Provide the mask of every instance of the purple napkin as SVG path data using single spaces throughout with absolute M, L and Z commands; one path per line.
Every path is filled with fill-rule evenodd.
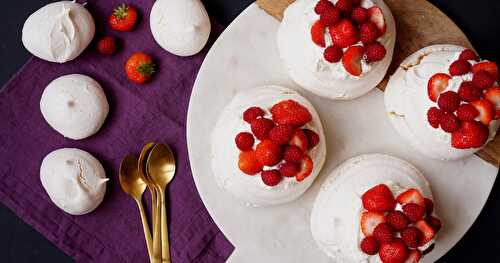
M 196 75 L 209 47 L 222 30 L 221 26 L 213 24 L 211 39 L 203 51 L 194 56 L 185 58 L 174 56 L 163 50 L 155 42 L 149 29 L 149 12 L 154 0 L 134 0 L 134 4 L 142 15 L 136 29 L 131 32 L 111 32 L 106 25 L 107 17 L 121 1 L 90 1 L 86 6 L 93 14 L 97 27 L 97 37 L 107 34 L 120 38 L 120 51 L 112 56 L 100 56 L 96 51 L 94 42 L 77 60 L 60 65 L 33 58 L 5 85 L 0 94 L 0 201 L 11 209 L 23 220 L 31 225 L 63 251 L 79 262 L 147 262 L 148 258 L 140 219 L 136 203 L 121 190 L 118 179 L 119 163 L 124 156 L 131 153 L 137 154 L 145 143 L 152 141 L 167 143 L 173 148 L 177 159 L 177 175 L 168 188 L 167 210 L 169 218 L 171 255 L 173 262 L 224 262 L 234 249 L 214 223 L 205 208 L 195 187 L 189 164 L 186 140 L 186 120 L 189 98 Z M 72 216 L 55 207 L 42 187 L 39 177 L 39 168 L 42 160 L 49 152 L 64 147 L 75 147 L 88 151 L 101 161 L 109 178 L 106 195 L 101 205 L 92 213 L 81 216 Z M 104 125 L 96 135 L 80 141 L 66 139 L 51 128 L 44 120 L 39 109 L 41 94 L 48 83 L 58 77 L 71 73 L 81 73 L 92 77 L 102 85 L 110 105 L 110 112 Z M 123 66 L 129 55 L 136 51 L 143 51 L 153 56 L 159 69 L 150 83 L 143 85 L 134 85 L 126 79 Z

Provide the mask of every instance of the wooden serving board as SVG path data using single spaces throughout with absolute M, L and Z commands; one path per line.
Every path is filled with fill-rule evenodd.
M 420 49 L 433 44 L 455 44 L 470 48 L 473 48 L 467 37 L 455 23 L 445 14 L 432 4 L 425 0 L 384 0 L 391 10 L 396 20 L 397 38 L 393 60 L 387 74 L 382 82 L 377 86 L 380 90 L 384 91 L 389 78 L 396 70 L 404 59 Z M 283 17 L 283 13 L 287 6 L 296 0 L 256 0 L 257 4 L 268 13 L 280 21 Z M 500 164 L 500 140 L 498 134 L 486 147 L 476 153 L 482 159 L 498 167 Z

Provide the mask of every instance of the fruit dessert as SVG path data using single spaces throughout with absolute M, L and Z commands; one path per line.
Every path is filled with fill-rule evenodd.
M 292 201 L 304 193 L 312 183 L 321 169 L 325 160 L 326 148 L 322 125 L 318 115 L 311 103 L 294 91 L 283 87 L 275 86 L 267 86 L 238 92 L 227 107 L 223 110 L 212 134 L 212 166 L 216 180 L 220 187 L 226 190 L 249 205 L 260 206 L 278 204 Z
M 278 30 L 277 43 L 280 55 L 286 69 L 293 80 L 303 87 L 318 95 L 332 99 L 343 100 L 354 99 L 367 93 L 383 79 L 391 62 L 396 38 L 396 29 L 394 19 L 390 10 L 382 0 L 338 0 L 334 1 L 324 0 L 298 0 L 291 4 L 284 12 L 284 17 Z
M 385 100 L 386 110 L 392 123 L 399 133 L 414 147 L 431 158 L 443 160 L 450 160 L 459 159 L 473 154 L 484 146 L 495 137 L 498 126 L 497 120 L 500 115 L 500 89 L 498 85 L 498 68 L 495 62 L 480 59 L 474 51 L 453 45 L 435 45 L 421 49 L 406 59 L 390 79 L 385 92 Z
M 322 186 L 314 204 L 311 217 L 311 230 L 314 238 L 321 250 L 338 262 L 373 262 L 396 263 L 412 263 L 417 262 L 426 254 L 431 252 L 435 245 L 436 236 L 441 227 L 441 221 L 435 215 L 432 195 L 429 184 L 421 172 L 407 162 L 391 156 L 379 154 L 370 154 L 355 157 L 345 162 L 335 169 Z

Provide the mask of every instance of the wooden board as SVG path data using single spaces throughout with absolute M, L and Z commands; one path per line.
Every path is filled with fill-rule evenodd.
M 385 0 L 395 17 L 397 30 L 397 38 L 394 55 L 392 63 L 384 80 L 377 86 L 380 90 L 384 91 L 389 78 L 396 70 L 404 59 L 418 50 L 424 47 L 435 44 L 455 44 L 470 48 L 473 48 L 467 37 L 455 23 L 445 14 L 432 4 L 425 0 Z M 486 147 L 476 153 L 482 159 L 498 167 L 500 164 L 500 140 L 498 134 Z M 281 21 L 284 9 L 295 0 L 256 0 L 257 4 L 264 10 L 271 15 Z

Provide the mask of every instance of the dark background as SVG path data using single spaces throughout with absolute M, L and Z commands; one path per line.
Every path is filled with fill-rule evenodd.
M 456 22 L 468 36 L 474 46 L 482 57 L 500 62 L 500 24 L 499 20 L 500 10 L 500 1 L 494 0 L 430 0 Z M 0 262 L 72 262 L 71 258 L 61 252 L 31 227 L 20 220 L 9 210 L 0 204 Z M 497 179 L 488 201 L 478 219 L 460 242 L 446 255 L 438 262 L 480 262 L 484 260 L 500 262 L 500 230 L 500 200 L 500 186 Z M 21 41 L 21 30 L 25 19 L 35 10 L 52 1 L 46 0 L 17 0 L 3 3 L 2 21 L 0 25 L 0 57 L 1 61 L 0 74 L 0 84 L 4 83 L 23 65 L 30 55 L 23 47 Z M 228 25 L 253 0 L 203 0 L 210 15 L 224 25 Z

